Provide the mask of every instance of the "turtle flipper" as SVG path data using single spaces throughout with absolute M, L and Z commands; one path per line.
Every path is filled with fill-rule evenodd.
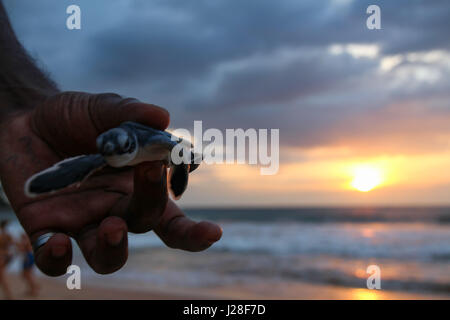
M 57 163 L 51 167 L 40 172 L 30 177 L 25 184 L 25 194 L 29 197 L 33 197 L 48 193 L 55 192 L 75 184 L 80 183 L 93 173 L 107 165 L 104 159 L 100 154 L 95 154 L 93 155 L 84 155 L 66 159 Z
M 189 168 L 189 164 L 185 164 L 181 163 L 182 164 L 171 166 L 170 170 L 169 181 L 169 188 L 174 198 L 177 200 L 179 199 L 186 189 L 188 184 Z
M 186 189 L 188 184 L 188 178 L 190 173 L 196 169 L 197 169 L 203 159 L 202 155 L 195 153 L 191 151 L 191 162 L 187 164 L 183 163 L 176 165 L 172 163 L 170 171 L 169 182 L 169 188 L 171 192 L 175 199 L 179 199 Z

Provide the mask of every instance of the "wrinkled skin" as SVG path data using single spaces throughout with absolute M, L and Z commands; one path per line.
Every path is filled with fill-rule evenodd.
M 167 170 L 162 162 L 147 162 L 137 166 L 118 169 L 108 168 L 98 172 L 79 187 L 72 187 L 58 193 L 27 199 L 23 189 L 25 181 L 33 174 L 42 170 L 67 157 L 83 154 L 96 153 L 96 137 L 103 132 L 116 126 L 125 121 L 135 121 L 163 131 L 169 125 L 169 114 L 164 109 L 132 99 L 124 99 L 114 94 L 94 95 L 76 92 L 64 92 L 50 97 L 33 109 L 10 115 L 2 121 L 0 128 L 0 174 L 5 191 L 22 225 L 32 241 L 44 233 L 51 232 L 57 233 L 35 253 L 37 266 L 45 273 L 52 276 L 64 274 L 72 259 L 72 249 L 69 236 L 76 240 L 90 266 L 98 273 L 111 273 L 121 268 L 126 262 L 128 253 L 127 232 L 141 233 L 154 230 L 167 246 L 192 251 L 204 250 L 220 239 L 222 231 L 219 226 L 208 222 L 196 223 L 188 218 L 167 196 Z

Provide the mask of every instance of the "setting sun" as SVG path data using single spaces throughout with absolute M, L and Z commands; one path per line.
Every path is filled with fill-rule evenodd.
M 382 180 L 382 173 L 380 169 L 375 167 L 369 166 L 360 166 L 355 169 L 354 174 L 354 178 L 351 183 L 351 186 L 357 190 L 363 192 L 368 192 L 376 187 L 381 184 Z

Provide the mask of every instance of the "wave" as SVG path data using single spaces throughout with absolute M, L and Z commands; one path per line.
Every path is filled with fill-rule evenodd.
M 315 223 L 365 223 L 372 222 L 411 223 L 415 222 L 445 224 L 450 224 L 450 207 L 365 207 L 333 208 L 254 208 L 192 209 L 186 210 L 189 215 L 198 218 L 203 218 L 221 221 L 242 221 L 265 222 L 292 222 Z
M 444 226 L 430 225 L 417 223 L 413 224 L 383 224 L 371 223 L 355 225 L 351 223 L 347 224 L 316 224 L 294 223 L 273 223 L 225 222 L 221 224 L 223 231 L 223 238 L 213 246 L 209 251 L 232 252 L 238 254 L 254 253 L 274 255 L 326 255 L 340 257 L 367 258 L 389 258 L 424 261 L 438 260 L 443 261 L 450 261 L 450 228 Z M 162 242 L 155 235 L 131 235 L 129 241 L 131 250 L 163 247 Z

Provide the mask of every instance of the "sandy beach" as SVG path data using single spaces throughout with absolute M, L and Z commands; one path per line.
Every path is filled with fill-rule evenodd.
M 95 299 L 106 300 L 116 299 L 123 300 L 141 300 L 156 299 L 154 300 L 186 299 L 185 295 L 175 293 L 153 292 L 148 292 L 136 291 L 128 289 L 121 289 L 107 288 L 87 285 L 83 286 L 81 290 L 68 290 L 65 283 L 65 279 L 57 279 L 46 277 L 38 277 L 37 280 L 40 286 L 40 291 L 38 296 L 34 297 L 26 294 L 26 287 L 20 276 L 15 274 L 9 274 L 8 279 L 13 293 L 14 299 L 25 300 L 97 300 Z M 207 297 L 197 297 L 197 299 L 202 299 Z M 4 297 L 0 295 L 0 299 L 4 299 Z M 194 299 L 194 297 L 189 297 L 189 299 Z
M 66 288 L 65 279 L 60 278 L 38 277 L 38 281 L 41 288 L 39 295 L 35 297 L 27 295 L 25 286 L 19 275 L 9 273 L 8 277 L 15 299 L 22 300 L 191 300 L 238 299 L 259 299 L 263 300 L 282 299 L 310 299 L 315 300 L 322 299 L 345 300 L 373 300 L 412 299 L 449 299 L 448 296 L 420 294 L 408 294 L 394 291 L 372 290 L 357 288 L 346 288 L 331 286 L 304 284 L 298 284 L 293 285 L 283 284 L 283 289 L 275 287 L 269 292 L 258 286 L 249 287 L 236 285 L 202 289 L 195 293 L 191 290 L 175 289 L 159 289 L 154 291 L 123 288 L 114 288 L 109 285 L 105 286 L 91 285 L 84 285 L 81 290 L 70 290 Z

